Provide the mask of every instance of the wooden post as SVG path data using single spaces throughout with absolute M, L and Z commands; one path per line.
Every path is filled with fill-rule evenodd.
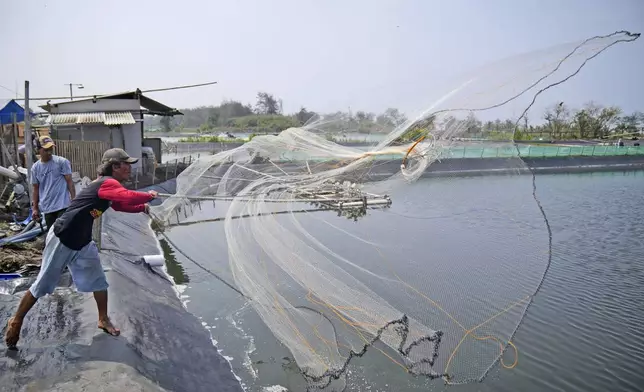
M 0 151 L 0 166 L 4 167 L 9 165 L 5 165 L 5 155 L 4 151 Z M 5 141 L 5 137 L 4 126 L 0 121 L 0 139 L 1 137 L 3 144 Z M 0 194 L 0 199 L 1 199 L 3 194 L 4 194 L 4 190 L 2 194 Z M 8 160 L 11 157 L 7 157 Z
M 25 150 L 27 170 L 27 178 L 30 179 L 30 172 L 33 162 L 33 148 L 31 130 L 31 122 L 29 104 L 29 81 L 25 81 L 25 102 L 24 113 L 25 111 L 24 119 L 25 125 L 24 130 Z
M 13 113 L 12 116 L 12 142 L 14 146 L 15 156 L 15 162 L 17 166 L 20 162 L 18 146 L 18 135 L 17 120 L 16 113 Z

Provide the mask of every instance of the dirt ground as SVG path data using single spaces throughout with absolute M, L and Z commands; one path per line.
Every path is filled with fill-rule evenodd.
M 0 248 L 0 273 L 7 273 L 16 271 L 28 264 L 41 264 L 42 250 L 44 246 L 44 236 L 39 236 L 34 240 L 17 244 L 11 244 Z M 17 234 L 9 229 L 9 223 L 5 220 L 0 220 L 0 233 L 4 233 L 7 237 Z

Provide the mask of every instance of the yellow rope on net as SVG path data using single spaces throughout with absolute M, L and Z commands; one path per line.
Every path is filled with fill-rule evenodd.
M 464 331 L 464 335 L 451 353 L 444 369 L 444 374 L 448 374 L 449 367 L 457 351 L 468 336 L 480 341 L 487 340 L 493 340 L 500 344 L 500 357 L 504 352 L 504 346 L 499 338 L 490 335 L 484 336 L 477 336 L 474 332 L 496 318 L 507 312 L 513 308 L 529 300 L 530 295 L 510 305 L 481 323 L 473 327 L 468 329 L 451 314 L 447 311 L 434 300 L 404 280 L 390 268 L 395 277 L 405 286 L 410 289 L 428 302 L 437 309 L 443 313 L 458 326 Z M 507 365 L 501 356 L 499 361 L 503 367 L 507 369 L 512 369 L 518 365 L 518 350 L 515 344 L 508 340 L 507 344 L 512 347 L 515 353 L 514 357 L 514 361 L 511 365 Z M 377 246 L 372 245 L 386 263 L 390 263 Z M 447 378 L 446 383 L 451 384 Z

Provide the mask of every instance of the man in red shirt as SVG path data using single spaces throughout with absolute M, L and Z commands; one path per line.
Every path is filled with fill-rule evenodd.
M 54 223 L 48 233 L 40 271 L 36 280 L 23 297 L 14 316 L 9 319 L 5 336 L 5 342 L 9 348 L 16 348 L 24 318 L 40 297 L 53 292 L 66 265 L 79 292 L 93 292 L 98 308 L 98 327 L 111 335 L 118 336 L 121 332 L 112 325 L 107 313 L 108 298 L 107 293 L 108 284 L 99 257 L 99 252 L 92 238 L 92 223 L 106 210 L 111 207 L 115 210 L 132 213 L 148 212 L 149 207 L 148 202 L 157 196 L 156 191 L 142 192 L 129 191 L 120 184 L 129 178 L 132 164 L 137 162 L 138 158 L 132 158 L 122 149 L 115 148 L 106 151 L 103 156 L 98 178 L 79 193 L 66 210 Z

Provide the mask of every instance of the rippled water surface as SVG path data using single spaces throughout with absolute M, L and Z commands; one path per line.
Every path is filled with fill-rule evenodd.
M 544 282 L 513 339 L 518 351 L 518 363 L 512 370 L 496 365 L 481 383 L 446 387 L 441 380 L 431 381 L 410 376 L 376 352 L 354 362 L 348 376 L 347 391 L 415 391 L 419 390 L 488 391 L 644 391 L 644 243 L 644 172 L 537 176 L 537 192 L 550 224 L 553 236 L 552 261 Z M 435 270 L 427 264 L 427 288 L 439 296 L 455 285 L 464 296 L 473 296 L 496 278 L 494 289 L 481 294 L 481 301 L 520 291 L 519 282 L 528 293 L 536 285 L 547 262 L 547 232 L 531 195 L 531 184 L 527 175 L 511 178 L 475 178 L 444 181 L 427 180 L 392 191 L 393 205 L 389 211 L 375 211 L 357 222 L 326 215 L 316 215 L 316 219 L 301 218 L 308 229 L 322 240 L 326 239 L 355 259 L 363 252 L 365 267 L 370 257 L 361 244 L 347 236 L 338 236 L 336 229 L 320 224 L 320 218 L 382 245 L 389 255 L 404 254 L 399 263 L 416 263 L 420 260 L 468 259 L 457 265 L 479 268 L 481 273 L 457 273 L 449 268 Z M 292 361 L 290 352 L 277 341 L 249 304 L 216 277 L 231 282 L 222 222 L 173 228 L 167 235 L 172 243 L 161 240 L 169 262 L 169 270 L 185 288 L 183 293 L 189 310 L 199 317 L 249 391 L 302 391 L 306 385 Z M 466 316 L 476 314 L 476 307 L 453 305 Z M 509 351 L 503 356 L 506 364 L 514 362 L 514 352 Z M 440 298 L 441 302 L 450 303 L 450 298 Z M 508 267 L 517 270 L 508 275 Z

